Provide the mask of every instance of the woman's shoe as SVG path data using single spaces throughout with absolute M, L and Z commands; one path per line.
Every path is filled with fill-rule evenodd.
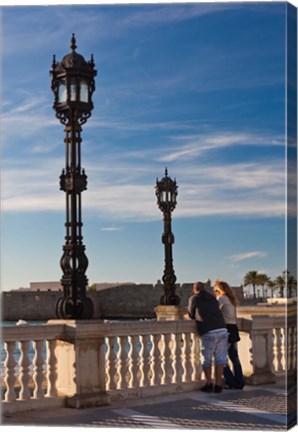
M 243 389 L 245 385 L 244 384 L 242 385 L 237 385 L 232 388 L 239 389 Z

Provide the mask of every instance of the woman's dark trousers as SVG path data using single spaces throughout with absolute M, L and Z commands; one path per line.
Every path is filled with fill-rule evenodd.
M 228 356 L 233 366 L 233 373 L 231 370 L 229 366 L 227 365 L 224 369 L 224 376 L 227 386 L 232 387 L 242 388 L 245 385 L 244 380 L 242 369 L 240 361 L 238 354 L 237 345 L 237 343 L 232 343 L 229 345 L 228 352 Z

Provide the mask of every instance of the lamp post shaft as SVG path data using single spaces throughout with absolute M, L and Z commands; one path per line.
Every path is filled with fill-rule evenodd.
M 172 246 L 174 243 L 174 236 L 172 232 L 171 223 L 171 212 L 164 212 L 164 232 L 162 236 L 162 242 L 164 245 L 164 250 L 165 258 L 164 260 L 165 264 L 164 273 L 162 279 L 164 283 L 164 289 L 165 293 L 161 298 L 161 305 L 174 304 L 179 304 L 179 300 L 175 294 L 176 287 L 175 285 L 176 281 L 176 277 L 173 266 L 173 259 Z
M 65 192 L 66 202 L 66 220 L 65 225 L 66 229 L 65 242 L 63 249 L 63 254 L 60 263 L 63 274 L 61 281 L 64 293 L 64 297 L 58 301 L 57 308 L 57 315 L 61 318 L 88 318 L 92 311 L 92 305 L 91 300 L 86 297 L 86 292 L 88 280 L 85 274 L 88 266 L 88 260 L 85 254 L 85 246 L 83 245 L 82 224 L 81 193 L 87 189 L 87 177 L 81 166 L 81 126 L 72 120 L 71 124 L 65 127 L 65 138 L 66 154 L 65 167 L 60 177 L 60 189 Z

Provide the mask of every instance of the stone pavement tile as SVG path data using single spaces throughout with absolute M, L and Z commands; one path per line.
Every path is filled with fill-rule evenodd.
M 168 403 L 164 403 L 160 405 L 150 405 L 138 406 L 137 410 L 143 414 L 151 416 L 159 416 L 162 420 L 166 420 L 183 428 L 212 429 L 244 429 L 281 430 L 285 428 L 281 423 L 274 420 L 261 418 L 253 413 L 239 412 L 233 410 L 229 410 L 227 406 L 215 405 L 197 400 L 186 399 L 179 401 L 179 404 Z
M 218 399 L 228 402 L 235 402 L 239 405 L 246 406 L 250 408 L 254 408 L 267 411 L 274 413 L 286 415 L 287 411 L 287 400 L 285 395 L 281 393 L 273 394 L 272 392 L 260 389 L 244 392 L 232 390 L 226 390 L 221 394 L 219 395 Z
M 77 426 L 84 427 L 88 426 L 103 427 L 109 427 L 146 428 L 150 427 L 131 418 L 127 418 L 114 413 L 112 409 L 108 408 L 97 407 L 93 408 L 80 409 L 64 408 L 59 408 L 54 410 L 32 411 L 25 412 L 3 417 L 2 424 L 7 425 L 29 425 L 36 426 L 40 425 L 53 426 Z
M 283 401 L 285 397 L 280 390 L 268 391 L 247 386 L 243 391 L 237 390 L 226 390 L 220 394 L 206 394 L 199 391 L 145 399 L 131 400 L 122 400 L 111 405 L 78 410 L 67 408 L 61 408 L 53 410 L 34 411 L 16 414 L 2 419 L 2 424 L 13 425 L 84 426 L 99 427 L 140 428 L 144 429 L 160 427 L 167 428 L 229 430 L 286 430 L 285 421 Z

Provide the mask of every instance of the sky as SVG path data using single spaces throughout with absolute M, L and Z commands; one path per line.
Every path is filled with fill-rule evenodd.
M 201 3 L 68 6 L 26 6 L 2 7 L 2 24 L 1 205 L 1 288 L 7 290 L 29 286 L 30 282 L 59 280 L 62 275 L 59 263 L 64 241 L 65 204 L 63 192 L 59 190 L 59 177 L 64 166 L 64 130 L 54 114 L 49 72 L 54 53 L 58 61 L 70 51 L 71 34 L 75 32 L 78 52 L 88 60 L 93 53 L 97 71 L 93 115 L 83 127 L 82 165 L 88 176 L 88 190 L 82 193 L 84 242 L 89 262 L 87 274 L 90 283 L 125 281 L 154 284 L 163 275 L 164 253 L 161 237 L 163 230 L 162 215 L 156 204 L 155 189 L 156 178 L 162 178 L 166 167 L 179 186 L 172 227 L 176 239 L 173 247 L 174 267 L 178 283 L 220 278 L 239 286 L 250 269 L 264 272 L 273 279 L 285 269 L 285 29 L 286 3 Z

